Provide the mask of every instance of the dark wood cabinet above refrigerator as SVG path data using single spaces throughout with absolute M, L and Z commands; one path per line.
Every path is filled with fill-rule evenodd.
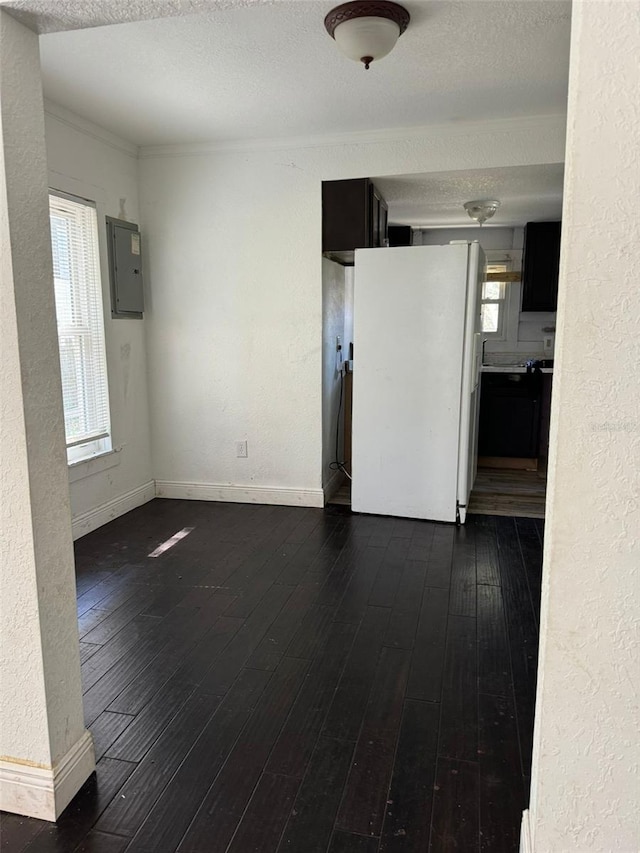
M 354 261 L 354 251 L 358 248 L 373 248 L 386 246 L 388 239 L 388 206 L 370 178 L 335 181 L 326 181 L 322 183 L 322 250 L 324 255 L 344 265 L 352 265 Z

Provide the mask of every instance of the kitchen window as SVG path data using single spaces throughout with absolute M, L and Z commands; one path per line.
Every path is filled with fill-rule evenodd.
M 485 337 L 497 339 L 504 339 L 505 335 L 507 293 L 505 282 L 493 281 L 485 281 L 482 286 L 481 307 L 481 318 L 482 332 Z M 498 273 L 507 271 L 510 264 L 504 263 L 487 263 L 486 273 Z
M 111 450 L 111 433 L 97 221 L 95 204 L 83 199 L 52 191 L 49 197 L 55 294 L 68 464 L 82 461 Z

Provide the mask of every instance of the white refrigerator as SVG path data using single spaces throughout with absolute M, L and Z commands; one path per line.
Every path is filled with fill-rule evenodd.
M 352 510 L 356 512 L 464 523 L 471 490 L 476 476 L 480 370 L 482 357 L 480 326 L 481 288 L 486 260 L 478 243 L 461 243 L 446 245 L 356 250 L 355 258 L 353 398 L 352 431 Z

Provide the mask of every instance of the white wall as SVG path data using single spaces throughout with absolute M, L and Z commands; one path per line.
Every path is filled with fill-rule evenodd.
M 544 558 L 540 649 L 530 813 L 523 823 L 523 850 L 610 853 L 636 853 L 640 847 L 638 704 L 638 634 L 640 578 L 640 288 L 640 228 L 637 209 L 640 187 L 640 115 L 638 111 L 640 35 L 638 3 L 588 2 L 574 1 L 568 111 L 568 129 L 562 247 Z
M 462 228 L 447 228 L 415 229 L 413 233 L 413 245 L 444 245 L 454 240 L 478 241 L 485 252 L 496 250 L 509 249 L 513 247 L 514 233 L 516 229 L 506 227 L 477 226 Z
M 153 283 L 148 321 L 153 460 L 160 493 L 178 496 L 229 496 L 228 485 L 242 486 L 244 499 L 276 499 L 284 488 L 289 501 L 322 501 L 322 332 L 321 181 L 355 177 L 560 162 L 564 148 L 564 122 L 559 116 L 520 121 L 476 124 L 391 134 L 355 135 L 336 140 L 244 145 L 234 150 L 203 146 L 143 150 L 140 167 L 142 215 L 147 243 L 147 272 Z M 249 440 L 249 459 L 235 458 L 235 441 Z
M 151 467 L 145 345 L 145 321 L 111 318 L 104 217 L 108 215 L 139 223 L 137 148 L 58 106 L 48 103 L 45 107 L 45 124 L 50 186 L 95 201 L 98 215 L 108 377 L 114 454 L 70 467 L 72 513 L 74 517 L 74 535 L 80 535 L 154 496 Z M 147 293 L 153 288 L 150 278 L 144 269 Z
M 336 429 L 340 408 L 341 375 L 337 368 L 336 345 L 338 336 L 342 344 L 341 359 L 348 358 L 348 342 L 344 339 L 345 323 L 345 267 L 322 257 L 322 304 L 323 322 L 322 345 L 322 484 L 326 494 L 330 496 L 333 478 L 335 484 L 342 480 L 342 475 L 329 467 L 336 459 L 336 452 L 339 457 L 337 461 L 343 462 L 343 416 L 340 417 L 340 425 L 338 435 L 338 445 L 336 449 Z
M 54 821 L 95 766 L 91 736 L 84 730 L 64 426 L 48 212 L 47 171 L 37 35 L 0 9 L 0 403 L 0 702 L 0 808 Z

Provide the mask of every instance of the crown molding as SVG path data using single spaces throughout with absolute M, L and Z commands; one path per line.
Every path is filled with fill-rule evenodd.
M 105 128 L 100 126 L 56 103 L 45 99 L 44 104 L 44 110 L 45 114 L 65 125 L 71 127 L 75 130 L 137 160 L 139 152 L 138 146 L 118 136 Z
M 524 132 L 529 133 L 544 130 L 566 134 L 566 114 L 552 114 L 511 119 L 501 119 L 476 122 L 462 122 L 394 128 L 371 131 L 357 131 L 326 135 L 268 138 L 199 143 L 141 146 L 138 155 L 141 159 L 197 156 L 220 153 L 225 153 L 314 148 L 327 148 L 352 145 L 357 146 L 415 139 L 488 135 Z

